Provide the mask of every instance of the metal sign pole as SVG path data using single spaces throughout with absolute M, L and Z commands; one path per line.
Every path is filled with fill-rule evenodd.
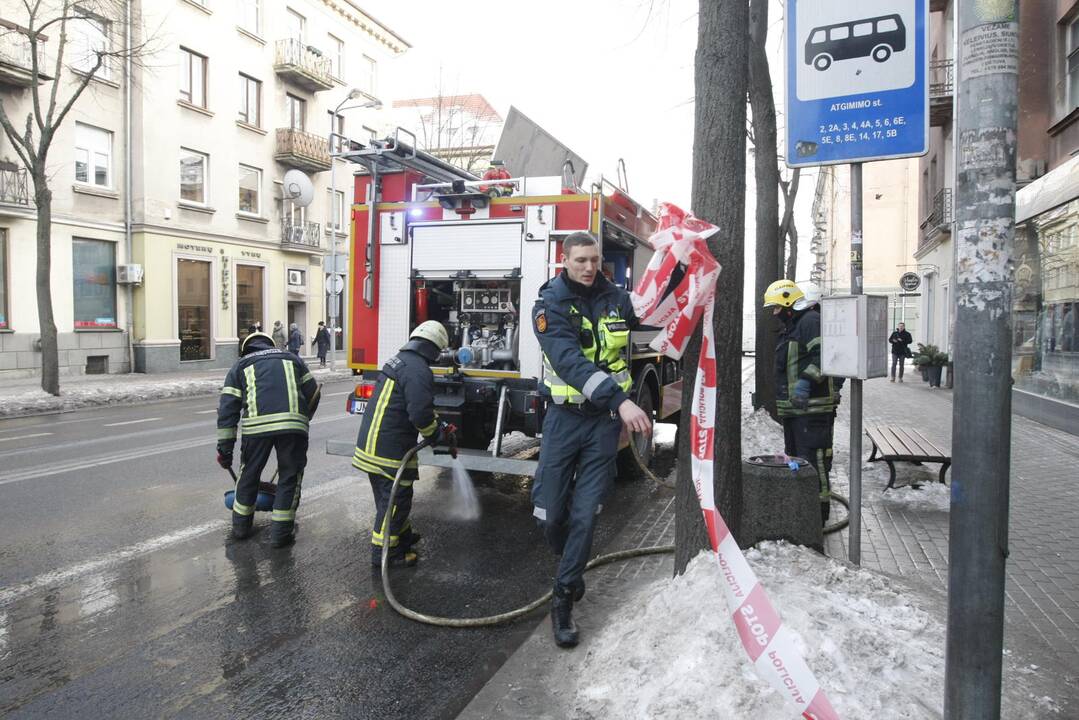
M 862 439 L 863 380 L 852 377 L 850 402 L 849 515 L 849 560 L 856 565 L 860 565 Z M 850 167 L 851 187 L 851 248 L 850 255 L 851 284 L 850 292 L 853 296 L 863 294 L 862 258 L 863 238 L 862 163 L 852 163 Z

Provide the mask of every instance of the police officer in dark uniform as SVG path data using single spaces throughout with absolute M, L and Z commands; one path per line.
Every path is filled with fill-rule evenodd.
M 376 511 L 372 533 L 372 566 L 380 566 L 383 546 L 389 542 L 389 561 L 391 566 L 414 566 L 419 559 L 413 548 L 420 536 L 413 531 L 409 518 L 413 495 L 412 485 L 417 476 L 417 460 L 412 458 L 402 478 L 392 511 L 388 506 L 395 475 L 406 453 L 417 444 L 417 437 L 441 439 L 452 426 L 438 421 L 434 408 L 434 381 L 430 366 L 448 346 L 448 333 L 441 323 L 429 319 L 413 330 L 407 343 L 384 366 L 361 423 L 352 465 L 368 474 L 374 496 Z M 390 512 L 389 539 L 383 536 L 383 523 L 386 512 Z
M 217 461 L 223 467 L 231 470 L 238 425 L 242 431 L 240 469 L 232 511 L 232 533 L 239 540 L 251 535 L 261 473 L 272 451 L 277 452 L 278 478 L 271 524 L 271 543 L 275 548 L 289 545 L 294 541 L 295 520 L 303 474 L 307 458 L 309 422 L 318 405 L 318 386 L 302 359 L 277 347 L 269 335 L 256 331 L 246 337 L 241 346 L 241 356 L 226 376 L 219 403 L 217 426 Z
M 590 555 L 596 516 L 613 480 L 620 433 L 624 424 L 628 430 L 650 434 L 652 420 L 627 394 L 632 384 L 628 354 L 630 330 L 640 327 L 627 292 L 611 283 L 600 271 L 601 255 L 599 243 L 589 233 L 577 232 L 563 240 L 563 272 L 543 286 L 533 310 L 533 327 L 543 352 L 544 376 L 541 390 L 548 398 L 539 463 L 532 492 L 534 512 L 554 553 L 561 556 L 553 591 L 552 624 L 556 645 L 574 647 L 580 638 L 572 616 L 573 603 L 584 595 L 583 571 Z
M 809 297 L 791 280 L 779 280 L 770 285 L 764 296 L 764 307 L 771 307 L 782 324 L 775 359 L 777 410 L 783 425 L 786 455 L 807 459 L 817 471 L 819 479 L 819 494 L 822 522 L 826 522 L 830 513 L 830 486 L 829 475 L 832 465 L 834 420 L 838 403 L 839 382 L 821 373 L 821 320 L 816 297 Z

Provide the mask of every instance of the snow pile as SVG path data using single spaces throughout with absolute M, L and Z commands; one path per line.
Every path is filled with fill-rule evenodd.
M 942 717 L 945 629 L 935 615 L 918 604 L 927 601 L 895 579 L 863 569 L 853 569 L 798 546 L 768 542 L 745 554 L 841 718 L 908 718 L 922 720 Z M 588 642 L 588 652 L 568 674 L 578 683 L 570 688 L 576 717 L 649 718 L 659 720 L 702 718 L 789 720 L 796 715 L 784 699 L 756 674 L 736 634 L 719 585 L 720 578 L 712 554 L 703 552 L 680 578 L 660 580 L 645 587 Z M 1026 691 L 1024 674 L 1006 666 L 1004 714 L 1012 720 L 1044 718 L 1059 711 L 1052 700 Z
M 935 478 L 930 482 L 926 482 L 918 489 L 908 486 L 903 486 L 889 490 L 880 496 L 880 500 L 885 504 L 893 508 L 900 508 L 905 511 L 916 512 L 942 512 L 946 513 L 950 511 L 950 487 L 939 483 Z
M 752 457 L 758 455 L 767 455 L 782 454 L 784 449 L 783 427 L 772 418 L 763 408 L 754 412 L 750 406 L 743 404 L 742 413 L 742 457 Z

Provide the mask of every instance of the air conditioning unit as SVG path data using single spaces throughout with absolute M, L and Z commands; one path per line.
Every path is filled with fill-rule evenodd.
M 117 266 L 116 282 L 119 284 L 126 284 L 137 285 L 142 283 L 143 279 L 143 266 L 139 264 L 126 264 Z
M 300 270 L 290 270 L 288 272 L 288 285 L 293 286 L 304 286 L 304 273 Z

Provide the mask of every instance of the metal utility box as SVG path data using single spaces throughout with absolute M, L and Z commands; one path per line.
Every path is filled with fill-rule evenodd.
M 825 375 L 861 379 L 867 379 L 886 376 L 888 368 L 888 328 L 887 321 L 888 297 L 880 295 L 846 295 L 821 298 L 822 346 L 822 371 Z

